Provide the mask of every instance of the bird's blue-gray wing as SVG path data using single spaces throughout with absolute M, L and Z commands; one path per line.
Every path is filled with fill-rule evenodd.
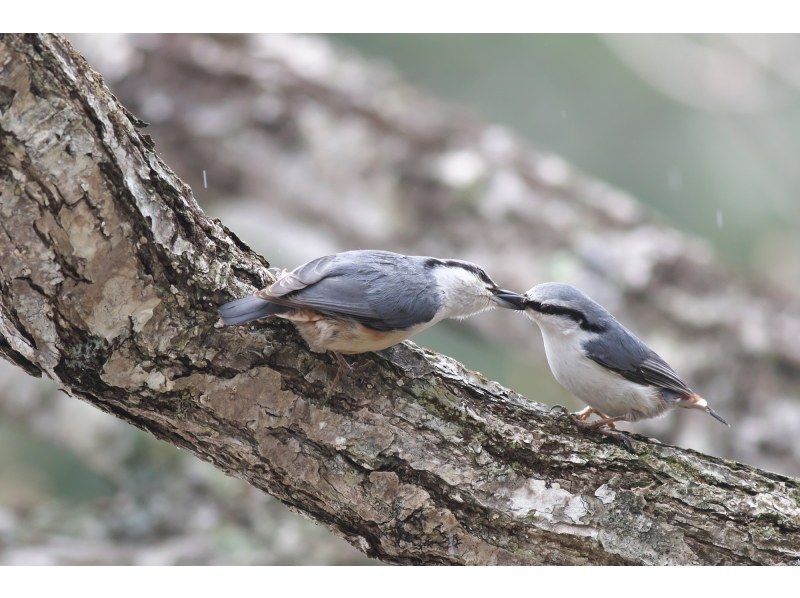
M 337 254 L 331 254 L 310 261 L 281 276 L 278 280 L 265 290 L 259 292 L 259 295 L 266 299 L 284 296 L 291 292 L 298 291 L 318 282 L 327 276 L 331 271 L 335 264 L 337 258 Z
M 691 390 L 672 368 L 643 342 L 617 322 L 615 320 L 604 332 L 583 343 L 583 347 L 588 357 L 599 364 L 638 384 L 663 388 L 681 395 L 692 394 Z
M 269 288 L 257 293 L 260 297 L 286 306 L 314 310 L 331 316 L 350 318 L 377 330 L 403 329 L 431 320 L 438 310 L 438 294 L 432 286 L 434 282 L 428 271 L 411 258 L 382 251 L 351 251 L 314 260 L 287 274 Z

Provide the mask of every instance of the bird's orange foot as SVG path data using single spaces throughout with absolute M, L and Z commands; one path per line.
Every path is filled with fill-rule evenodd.
M 600 415 L 602 419 L 598 421 L 588 425 L 589 428 L 596 430 L 603 428 L 616 429 L 615 422 L 623 420 L 624 416 L 609 417 Z

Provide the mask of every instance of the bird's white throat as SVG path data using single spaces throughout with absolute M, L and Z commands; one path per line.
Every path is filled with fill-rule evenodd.
M 473 315 L 490 308 L 494 306 L 490 292 L 486 287 L 486 283 L 473 273 L 466 269 L 458 267 L 441 266 L 434 268 L 433 273 L 436 278 L 439 288 L 442 294 L 442 304 L 436 319 L 441 319 L 450 317 L 457 318 L 463 318 Z

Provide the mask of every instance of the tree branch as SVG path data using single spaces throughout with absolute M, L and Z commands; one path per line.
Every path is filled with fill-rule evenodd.
M 800 558 L 800 486 L 794 480 L 638 438 L 635 455 L 586 435 L 541 406 L 474 374 L 448 358 L 405 344 L 383 354 L 358 357 L 356 371 L 329 400 L 325 391 L 336 367 L 330 358 L 309 353 L 290 325 L 268 322 L 247 328 L 216 328 L 215 305 L 265 284 L 267 264 L 219 223 L 204 217 L 186 186 L 161 162 L 139 124 L 108 92 L 99 76 L 58 36 L 3 36 L 0 40 L 0 211 L 0 352 L 31 373 L 43 373 L 58 381 L 65 390 L 215 464 L 324 524 L 373 557 L 396 563 L 786 563 Z
M 432 100 L 384 67 L 374 65 L 315 36 L 129 35 L 112 37 L 90 36 L 79 40 L 113 78 L 111 86 L 126 105 L 147 120 L 162 156 L 230 226 L 258 242 L 262 253 L 281 258 L 281 266 L 351 247 L 378 247 L 430 255 L 455 255 L 482 264 L 508 288 L 526 289 L 538 282 L 556 279 L 576 284 L 601 301 L 646 340 L 736 425 L 728 430 L 685 412 L 636 424 L 637 429 L 666 441 L 796 476 L 800 473 L 800 296 L 789 291 L 780 292 L 761 280 L 749 281 L 731 271 L 704 241 L 681 233 L 655 217 L 628 195 L 583 174 L 560 158 L 534 149 L 505 128 L 485 123 L 450 105 Z M 515 350 L 520 360 L 544 366 L 539 334 L 506 314 L 492 313 L 462 324 Z M 290 233 L 275 241 L 260 234 L 265 220 Z

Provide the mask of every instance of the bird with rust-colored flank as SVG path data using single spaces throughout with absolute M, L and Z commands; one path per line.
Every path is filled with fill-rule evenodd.
M 722 423 L 728 425 L 708 404 L 706 400 L 694 392 L 663 359 L 620 323 L 604 308 L 575 287 L 559 283 L 544 283 L 531 288 L 526 295 L 525 313 L 541 328 L 548 363 L 556 380 L 570 392 L 589 406 L 573 415 L 581 423 L 594 414 L 601 419 L 587 426 L 593 429 L 612 428 L 617 421 L 634 421 L 655 417 L 675 408 L 703 410 Z
M 223 322 L 228 325 L 243 324 L 269 315 L 292 321 L 313 352 L 334 352 L 341 366 L 350 367 L 341 355 L 378 351 L 399 343 L 446 318 L 463 318 L 497 306 L 520 310 L 525 306 L 523 295 L 501 289 L 480 267 L 469 262 L 421 256 L 409 256 L 378 250 L 356 250 L 325 256 L 311 261 L 289 272 L 283 272 L 272 285 L 250 296 L 222 305 L 219 310 Z

